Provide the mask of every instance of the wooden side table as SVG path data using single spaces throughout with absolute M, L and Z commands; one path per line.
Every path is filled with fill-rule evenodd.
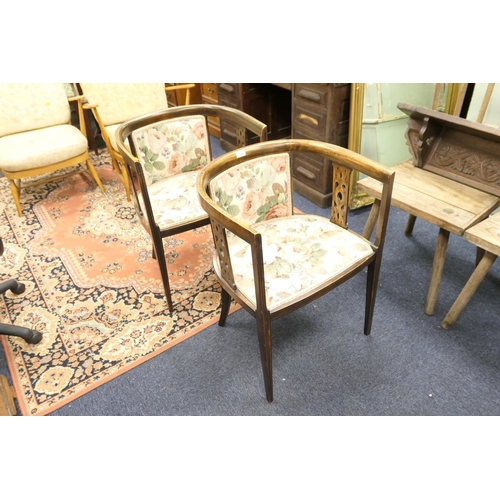
M 434 315 L 450 232 L 462 236 L 467 230 L 487 217 L 500 205 L 500 131 L 471 121 L 427 109 L 399 103 L 398 107 L 410 115 L 406 137 L 413 158 L 392 168 L 396 173 L 391 205 L 405 211 L 411 216 L 405 231 L 406 236 L 411 236 L 416 217 L 438 226 L 439 230 L 424 313 Z M 374 197 L 375 201 L 364 230 L 364 236 L 369 237 L 373 231 L 379 208 L 381 189 L 373 179 L 362 179 L 358 181 L 359 189 Z

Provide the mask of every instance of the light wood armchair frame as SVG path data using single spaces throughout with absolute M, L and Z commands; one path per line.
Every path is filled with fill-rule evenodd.
M 20 171 L 11 171 L 2 168 L 2 172 L 9 182 L 9 186 L 17 209 L 18 215 L 22 217 L 22 211 L 20 197 L 21 189 L 25 189 L 50 182 L 57 181 L 70 176 L 85 172 L 89 173 L 104 194 L 104 187 L 95 168 L 90 160 L 88 148 L 82 154 L 62 161 Z M 79 129 L 87 140 L 87 134 L 83 112 L 82 102 L 83 96 L 75 96 L 73 97 L 68 97 L 68 111 L 70 102 L 77 102 Z M 36 179 L 30 182 L 21 182 L 25 179 L 62 170 L 85 162 L 85 166 L 80 169 L 51 176 L 48 178 Z M 46 103 L 41 100 L 39 106 L 46 106 Z M 54 149 L 58 148 L 58 144 L 54 144 Z
M 130 183 L 132 197 L 137 215 L 141 222 L 152 238 L 153 257 L 157 259 L 161 274 L 169 310 L 173 312 L 173 305 L 168 273 L 163 244 L 163 239 L 189 230 L 209 224 L 208 214 L 203 219 L 193 220 L 187 219 L 176 225 L 163 229 L 158 225 L 148 193 L 148 187 L 145 177 L 143 167 L 139 159 L 131 136 L 134 131 L 142 127 L 172 119 L 201 115 L 205 117 L 206 128 L 208 132 L 208 117 L 215 117 L 222 118 L 235 125 L 242 138 L 245 134 L 246 129 L 257 135 L 258 141 L 265 141 L 267 137 L 267 125 L 239 110 L 223 106 L 203 104 L 196 104 L 187 106 L 180 106 L 149 114 L 126 122 L 116 131 L 116 139 L 119 151 L 125 162 L 125 166 Z M 130 144 L 130 150 L 125 144 L 126 140 Z M 140 201 L 142 195 L 143 205 Z
M 307 140 L 290 139 L 268 142 L 245 147 L 226 154 L 216 159 L 198 175 L 198 188 L 201 205 L 209 213 L 216 250 L 216 259 L 220 263 L 214 267 L 220 269 L 218 277 L 223 289 L 222 308 L 219 325 L 224 326 L 229 310 L 232 298 L 256 318 L 262 366 L 267 400 L 273 402 L 271 332 L 271 321 L 290 313 L 311 302 L 343 283 L 364 269 L 368 268 L 366 289 L 364 334 L 369 335 L 371 331 L 374 307 L 390 205 L 394 173 L 379 164 L 360 155 L 336 145 Z M 323 219 L 327 227 L 330 223 L 347 231 L 350 178 L 356 170 L 381 182 L 383 186 L 376 234 L 373 243 L 368 242 L 358 235 L 353 238 L 368 245 L 374 252 L 353 263 L 340 273 L 291 303 L 287 302 L 275 309 L 271 312 L 267 302 L 263 250 L 263 238 L 257 226 L 253 227 L 244 223 L 233 217 L 216 203 L 211 193 L 210 182 L 220 174 L 246 161 L 282 153 L 311 153 L 330 160 L 333 166 L 333 199 L 331 220 Z M 233 269 L 234 264 L 228 245 L 228 231 L 250 244 L 253 269 L 253 280 L 255 284 L 255 304 L 250 302 L 247 295 L 243 294 L 236 284 Z

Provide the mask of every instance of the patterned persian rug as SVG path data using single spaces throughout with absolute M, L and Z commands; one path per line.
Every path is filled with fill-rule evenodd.
M 212 238 L 209 226 L 164 240 L 167 255 L 175 312 L 170 314 L 167 308 L 158 265 L 152 257 L 152 246 L 149 236 L 136 218 L 133 204 L 126 200 L 123 187 L 111 166 L 105 149 L 100 155 L 91 157 L 107 191 L 103 194 L 85 173 L 23 191 L 21 197 L 24 217 L 18 216 L 5 178 L 0 178 L 0 232 L 5 248 L 4 256 L 0 258 L 0 281 L 15 278 L 27 285 L 25 292 L 17 296 L 8 291 L 6 297 L 0 297 L 0 322 L 23 325 L 43 332 L 43 339 L 38 345 L 29 345 L 21 338 L 1 336 L 13 383 L 18 396 L 18 404 L 23 415 L 45 415 L 192 336 L 218 320 L 220 297 L 220 288 L 212 269 Z

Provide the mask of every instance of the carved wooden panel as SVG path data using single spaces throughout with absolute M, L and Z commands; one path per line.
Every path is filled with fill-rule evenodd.
M 234 277 L 231 264 L 225 229 L 221 224 L 213 220 L 212 221 L 212 229 L 215 248 L 219 262 L 221 271 L 221 277 L 236 291 L 236 285 L 234 281 Z
M 406 133 L 407 144 L 413 157 L 414 165 L 494 195 L 500 196 L 500 130 L 464 119 L 426 109 L 403 104 L 397 106 L 410 116 Z
M 348 227 L 347 220 L 349 202 L 350 177 L 352 173 L 351 169 L 337 165 L 333 165 L 334 174 L 332 200 L 332 216 L 331 221 L 345 229 Z

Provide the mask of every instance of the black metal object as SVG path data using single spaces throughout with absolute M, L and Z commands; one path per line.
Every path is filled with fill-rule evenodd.
M 35 330 L 20 326 L 0 323 L 0 335 L 7 335 L 20 337 L 30 344 L 38 344 L 42 339 L 42 334 Z M 25 290 L 25 285 L 14 279 L 10 279 L 0 284 L 0 294 L 4 294 L 9 290 L 17 295 L 23 293 Z M 2 240 L 0 237 L 0 256 L 3 255 L 4 249 Z

